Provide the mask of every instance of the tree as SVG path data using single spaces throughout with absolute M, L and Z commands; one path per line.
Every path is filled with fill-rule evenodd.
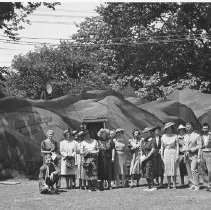
M 139 93 L 150 89 L 155 90 L 150 92 L 156 96 L 154 98 L 165 96 L 165 90 L 170 86 L 177 86 L 184 80 L 191 81 L 195 76 L 197 83 L 194 85 L 190 82 L 194 88 L 211 91 L 211 71 L 210 73 L 211 61 L 210 57 L 211 49 L 210 35 L 211 29 L 211 5 L 207 3 L 120 3 L 108 3 L 106 7 L 101 6 L 97 10 L 110 29 L 110 37 L 106 40 L 112 44 L 115 50 L 115 64 L 117 72 L 121 80 L 131 80 L 141 81 Z M 184 82 L 181 84 L 186 84 L 189 82 Z
M 11 3 L 13 2 L 0 2 L 0 27 L 9 38 L 15 39 L 17 34 L 17 31 L 20 30 L 24 28 L 21 24 L 27 22 L 25 23 L 29 23 L 31 21 L 27 20 L 27 16 L 34 11 L 39 7 L 42 5 L 43 5 L 54 10 L 56 5 L 61 4 L 59 3 L 50 3 L 42 2 L 44 3 L 38 2 L 34 3 L 30 2 L 26 3 L 17 2 Z
M 80 93 L 85 87 L 87 90 L 94 89 L 104 89 L 108 87 L 109 82 L 109 78 L 101 73 L 98 69 L 98 65 L 83 48 L 75 47 L 74 43 L 68 42 L 62 42 L 56 47 L 49 47 L 45 46 L 41 47 L 37 47 L 35 51 L 31 51 L 25 55 L 21 55 L 15 56 L 12 62 L 12 67 L 17 73 L 13 75 L 10 79 L 15 86 L 14 88 L 26 93 L 25 97 L 36 99 L 40 99 L 42 91 L 44 91 L 47 84 L 51 84 L 53 87 L 52 99 L 63 95 Z
M 5 97 L 5 93 L 3 92 L 5 92 L 4 87 L 5 89 L 5 84 L 6 80 L 4 75 L 9 75 L 8 68 L 6 67 L 0 67 L 0 98 L 1 98 Z

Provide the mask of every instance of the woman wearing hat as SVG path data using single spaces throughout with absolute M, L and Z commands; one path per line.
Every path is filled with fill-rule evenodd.
M 61 141 L 60 144 L 60 152 L 62 157 L 61 162 L 61 175 L 65 177 L 66 181 L 66 185 L 67 189 L 69 189 L 73 187 L 73 180 L 75 176 L 76 172 L 75 161 L 76 150 L 77 146 L 77 142 L 71 137 L 71 133 L 69 130 L 65 130 L 64 133 L 65 140 Z
M 132 158 L 130 166 L 131 185 L 130 187 L 132 188 L 133 186 L 134 179 L 138 180 L 137 181 L 137 187 L 139 184 L 139 180 L 141 175 L 140 164 L 139 165 L 140 145 L 141 141 L 140 140 L 140 131 L 138 129 L 134 129 L 132 133 L 133 137 L 133 139 L 131 139 L 130 138 L 128 147 L 130 151 L 132 154 Z
M 98 133 L 97 134 L 99 138 L 98 142 L 99 146 L 98 166 L 98 179 L 101 180 L 100 185 L 100 186 L 103 191 L 103 187 L 104 181 L 108 181 L 108 189 L 111 189 L 112 170 L 112 150 L 114 146 L 112 140 L 111 142 L 110 133 L 108 129 L 100 129 Z
M 114 160 L 114 172 L 117 184 L 117 187 L 120 187 L 120 177 L 121 175 L 122 187 L 126 186 L 125 185 L 125 181 L 126 167 L 126 146 L 125 141 L 123 137 L 123 133 L 124 129 L 119 128 L 116 130 L 116 134 L 114 139 L 113 139 L 115 151 Z
M 184 186 L 184 176 L 187 175 L 187 171 L 186 166 L 184 160 L 184 152 L 182 151 L 184 144 L 184 137 L 186 133 L 186 128 L 185 126 L 181 124 L 181 126 L 180 124 L 177 130 L 178 130 L 178 134 L 179 150 L 179 166 L 181 181 L 181 186 Z
M 85 177 L 88 182 L 88 185 L 89 191 L 98 191 L 98 173 L 97 175 L 98 158 L 99 148 L 97 140 L 91 138 L 88 130 L 84 130 L 84 140 L 81 144 L 81 153 L 83 156 L 83 162 L 82 164 L 84 169 L 84 173 Z
M 154 154 L 156 151 L 155 139 L 153 137 L 153 133 L 152 135 L 153 128 L 146 127 L 142 132 L 144 137 L 142 141 L 141 142 L 141 155 L 140 160 L 142 164 L 142 169 L 143 177 L 145 177 L 147 181 L 148 187 L 143 191 L 153 191 L 158 189 L 153 186 L 154 184 L 154 180 L 153 182 L 154 174 L 153 162 L 154 160 Z
M 166 123 L 164 127 L 165 134 L 161 137 L 161 155 L 163 159 L 164 163 L 165 174 L 167 177 L 168 185 L 168 189 L 172 188 L 171 187 L 171 176 L 173 180 L 173 189 L 176 189 L 176 184 L 177 166 L 178 165 L 177 163 L 179 156 L 179 147 L 178 138 L 176 134 L 174 134 L 173 129 L 174 123 L 172 122 L 168 122 L 170 123 Z

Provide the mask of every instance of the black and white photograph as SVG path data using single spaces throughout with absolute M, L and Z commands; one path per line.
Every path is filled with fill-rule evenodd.
M 173 210 L 190 209 L 211 209 L 211 1 L 105 1 L 101 0 L 45 1 L 28 2 L 24 0 L 20 2 L 0 1 L 0 209 L 105 209 L 109 210 L 128 209 L 154 209 L 158 210 L 169 209 Z

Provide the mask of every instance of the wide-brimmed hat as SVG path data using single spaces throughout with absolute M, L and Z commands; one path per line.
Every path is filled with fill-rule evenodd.
M 155 128 L 151 127 L 148 127 L 144 128 L 145 129 L 141 132 L 144 133 L 149 132 L 153 130 Z
M 102 128 L 98 131 L 97 136 L 100 137 L 103 132 L 105 132 L 107 136 L 108 134 L 109 136 L 110 131 L 109 133 L 109 129 Z
M 123 130 L 125 129 L 119 128 L 118 129 L 117 128 L 115 132 L 117 132 L 115 133 L 121 132 L 125 131 Z
M 65 130 L 63 133 L 63 136 L 66 138 L 67 133 L 70 133 L 71 134 L 69 130 Z
M 84 132 L 82 131 L 81 130 L 78 134 L 78 136 L 80 136 L 84 135 Z
M 77 129 L 76 131 L 75 129 L 72 133 L 73 137 L 74 136 L 79 133 L 78 132 Z
M 176 129 L 178 130 L 182 129 L 186 129 L 186 127 L 185 126 L 181 124 L 182 125 L 178 125 L 180 126 Z
M 169 122 L 167 123 L 166 123 L 163 129 L 165 130 L 166 129 L 174 125 L 174 122 Z

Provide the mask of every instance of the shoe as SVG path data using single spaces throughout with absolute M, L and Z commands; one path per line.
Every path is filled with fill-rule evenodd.
M 167 189 L 170 190 L 171 188 L 172 187 L 168 186 Z
M 187 189 L 190 190 L 194 190 L 195 188 L 195 186 L 193 184 L 192 186 Z
M 152 192 L 153 191 L 158 190 L 156 189 L 158 188 L 154 187 L 148 190 L 148 191 Z
M 175 190 L 178 188 L 174 187 L 171 189 Z
M 201 189 L 197 186 L 196 185 L 194 191 L 199 191 Z
M 151 188 L 147 188 L 142 191 L 149 191 L 150 189 Z

